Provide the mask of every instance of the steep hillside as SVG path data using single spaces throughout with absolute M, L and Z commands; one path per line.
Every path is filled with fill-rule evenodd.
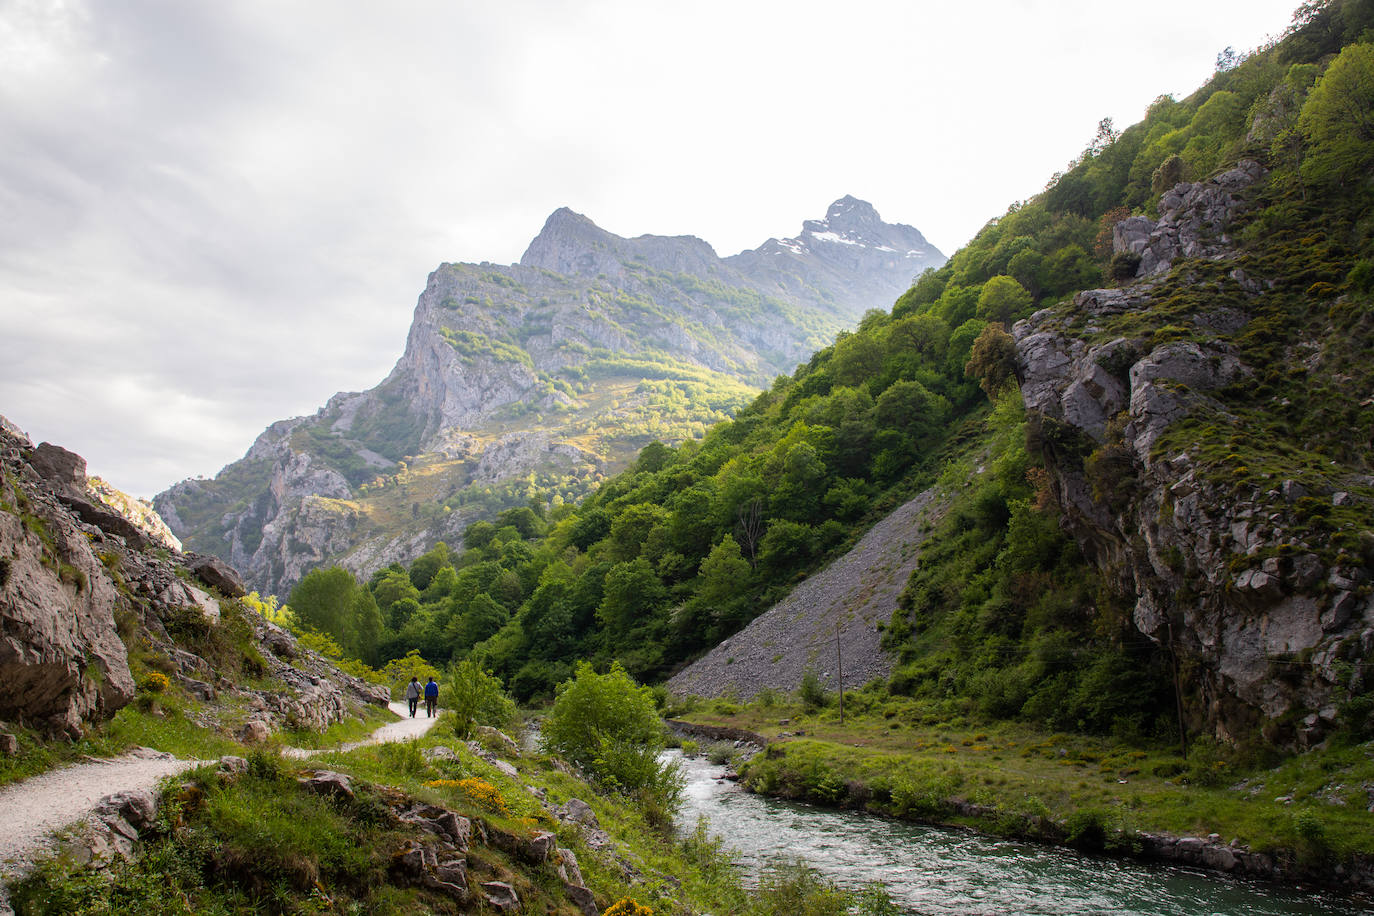
M 786 372 L 870 308 L 884 307 L 923 269 L 944 259 L 914 228 L 884 224 L 870 205 L 848 196 L 832 205 L 825 219 L 806 222 L 800 235 L 722 260 L 699 238 L 645 236 L 621 239 L 566 208 L 553 213 L 516 266 L 445 264 L 432 274 L 417 306 L 404 354 L 386 380 L 369 392 L 336 394 L 317 415 L 274 423 L 242 458 L 211 480 L 186 480 L 155 498 L 157 509 L 188 545 L 232 561 L 258 590 L 283 592 L 310 568 L 335 560 L 364 575 L 392 561 L 412 559 L 440 539 L 456 542 L 472 520 L 536 499 L 574 501 L 650 441 L 696 439 L 779 373 Z
M 680 696 L 712 697 L 730 695 L 747 701 L 766 688 L 785 693 L 795 692 L 809 671 L 824 688 L 860 687 L 874 681 L 885 681 L 893 671 L 893 656 L 881 646 L 881 629 L 896 611 L 898 597 L 920 559 L 919 547 L 945 503 L 933 488 L 920 494 L 874 525 L 849 552 L 797 586 L 786 598 L 766 611 L 741 630 L 668 679 L 667 689 Z
M 1233 745 L 1302 748 L 1336 735 L 1370 735 L 1374 610 L 1369 599 L 1374 547 L 1372 312 L 1374 89 L 1374 8 L 1365 2 L 1304 6 L 1285 39 L 1217 72 L 1208 85 L 1182 102 L 1162 96 L 1141 122 L 1118 135 L 1110 128 L 1038 198 L 1015 207 L 904 297 L 897 308 L 940 314 L 1011 280 L 1029 292 L 1066 286 L 1069 262 L 1045 256 L 1067 229 L 1091 238 L 1097 270 L 1078 273 L 1086 292 L 1022 298 L 1000 316 L 1014 331 L 991 326 L 974 347 L 970 368 L 993 394 L 1016 384 L 1025 403 L 1030 485 L 1007 479 L 952 511 L 969 519 L 968 554 L 931 550 L 889 635 L 905 659 L 895 683 L 917 694 L 966 696 L 988 711 L 1095 729 L 1199 732 Z M 1052 512 L 1082 551 L 1071 563 L 1042 526 Z M 966 536 L 952 528 L 937 539 L 957 543 Z M 1087 640 L 1071 651 L 1063 633 Z

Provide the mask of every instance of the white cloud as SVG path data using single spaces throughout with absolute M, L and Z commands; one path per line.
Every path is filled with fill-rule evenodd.
M 399 356 L 416 295 L 441 260 L 513 262 L 553 208 L 569 205 L 617 234 L 697 234 L 725 255 L 791 234 L 846 192 L 870 200 L 888 220 L 912 223 L 948 253 L 1014 200 L 1030 196 L 1089 141 L 1101 116 L 1129 125 L 1159 93 L 1188 93 L 1205 79 L 1222 47 L 1248 48 L 1288 24 L 1290 0 L 1159 1 L 1148 10 L 1086 1 L 1006 0 L 971 7 L 948 4 L 792 2 L 660 4 L 626 0 L 509 0 L 500 4 L 143 0 L 0 0 L 0 405 L 0 410 L 35 435 L 73 448 L 116 484 L 146 496 L 185 475 L 210 474 L 239 455 L 269 421 L 314 410 L 334 391 L 375 385 Z

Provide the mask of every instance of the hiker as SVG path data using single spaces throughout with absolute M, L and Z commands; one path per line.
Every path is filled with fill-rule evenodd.
M 433 717 L 436 713 L 438 693 L 438 686 L 431 675 L 424 688 L 424 692 L 427 714 L 428 717 Z
M 405 697 L 408 702 L 410 717 L 416 717 L 418 702 L 421 695 L 421 687 L 416 676 L 412 676 L 410 683 L 406 686 Z

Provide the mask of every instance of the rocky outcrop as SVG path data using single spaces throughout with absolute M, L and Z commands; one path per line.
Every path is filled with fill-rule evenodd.
M 89 495 L 83 458 L 46 442 L 38 447 L 6 428 L 0 430 L 0 718 L 74 736 L 82 734 L 89 723 L 109 718 L 136 693 L 124 639 L 136 634 L 168 662 L 167 672 L 182 689 L 208 703 L 228 690 L 264 727 L 324 728 L 348 716 L 360 703 L 387 703 L 390 691 L 342 673 L 325 659 L 298 647 L 293 636 L 235 604 L 235 617 L 250 620 L 271 686 L 241 687 L 177 639 L 188 629 L 208 631 L 221 621 L 225 602 L 244 595 L 244 586 L 235 569 L 215 557 L 166 552 L 145 529 Z
M 1164 196 L 1158 225 L 1136 217 L 1117 225 L 1118 248 L 1142 254 L 1141 280 L 1123 289 L 1081 292 L 1069 308 L 1041 311 L 1014 326 L 1021 392 L 1034 425 L 1066 524 L 1090 557 L 1134 600 L 1134 623 L 1141 633 L 1175 652 L 1196 682 L 1187 686 L 1194 725 L 1235 741 L 1258 733 L 1277 743 L 1303 747 L 1321 740 L 1335 722 L 1339 693 L 1364 683 L 1374 632 L 1367 559 L 1353 552 L 1337 551 L 1302 520 L 1343 505 L 1374 504 L 1374 480 L 1334 466 L 1317 475 L 1300 465 L 1261 475 L 1217 455 L 1215 442 L 1169 436 L 1184 421 L 1198 421 L 1224 431 L 1239 426 L 1224 392 L 1255 378 L 1257 367 L 1244 364 L 1231 340 L 1248 324 L 1249 311 L 1234 300 L 1202 305 L 1169 335 L 1113 336 L 1112 327 L 1146 326 L 1158 299 L 1176 295 L 1187 276 L 1164 288 L 1160 275 L 1176 257 L 1229 260 L 1229 223 L 1243 203 L 1242 190 L 1262 174 L 1252 162 L 1203 184 L 1179 186 Z M 1269 287 L 1235 270 L 1230 275 L 1258 311 Z
M 309 569 L 336 562 L 364 576 L 391 562 L 408 562 L 441 539 L 454 544 L 481 510 L 460 502 L 441 516 L 423 510 L 436 499 L 470 488 L 494 487 L 533 474 L 566 482 L 564 498 L 577 499 L 606 474 L 623 467 L 656 433 L 645 387 L 667 380 L 691 387 L 708 378 L 720 402 L 692 403 L 704 426 L 744 400 L 748 386 L 761 386 L 793 368 L 871 308 L 887 308 L 922 269 L 945 258 L 912 227 L 884 223 L 870 204 L 848 197 L 832 204 L 825 219 L 806 221 L 800 234 L 723 260 L 702 240 L 689 236 L 621 238 L 566 208 L 554 212 L 517 265 L 444 264 L 432 272 L 418 301 L 403 354 L 388 377 L 372 391 L 337 393 L 315 416 L 282 421 L 265 430 L 245 456 L 212 480 L 185 480 L 155 498 L 157 510 L 193 550 L 218 555 L 242 571 L 250 588 L 284 595 Z M 415 467 L 426 467 L 425 499 L 404 500 Z M 633 422 L 640 430 L 622 436 L 616 431 Z
M 84 721 L 110 716 L 132 698 L 135 687 L 128 667 L 127 652 L 114 623 L 118 592 L 95 547 L 105 534 L 74 516 L 62 501 L 84 477 L 84 460 L 50 447 L 37 449 L 7 431 L 0 431 L 0 614 L 0 719 L 15 719 L 74 736 L 82 734 Z M 61 481 L 58 485 L 46 482 L 43 472 Z
M 1237 167 L 1203 182 L 1178 184 L 1159 199 L 1160 220 L 1154 222 L 1143 216 L 1134 216 L 1118 223 L 1113 230 L 1113 250 L 1117 253 L 1128 253 L 1140 257 L 1136 276 L 1143 278 L 1165 273 L 1176 258 L 1218 258 L 1230 252 L 1232 243 L 1228 230 L 1238 211 L 1246 205 L 1243 192 L 1264 175 L 1264 169 L 1252 160 L 1244 160 Z

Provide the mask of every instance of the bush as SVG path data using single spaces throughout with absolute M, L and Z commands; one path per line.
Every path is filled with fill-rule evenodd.
M 505 730 L 515 718 L 515 704 L 504 692 L 502 682 L 471 658 L 449 667 L 446 705 L 454 715 L 454 734 L 461 740 L 468 740 L 475 725 L 487 725 Z
M 816 673 L 808 668 L 804 673 L 799 689 L 799 697 L 806 712 L 813 713 L 829 704 L 829 695 L 822 685 Z
M 579 664 L 575 677 L 560 686 L 557 697 L 542 730 L 542 747 L 572 762 L 604 789 L 631 795 L 639 794 L 661 809 L 675 809 L 684 785 L 677 764 L 660 762 L 657 755 L 663 747 L 662 725 L 656 713 L 651 689 L 638 686 L 617 661 L 606 675 L 598 675 L 588 662 Z
M 1088 851 L 1101 851 L 1106 845 L 1107 827 L 1106 829 L 1107 817 L 1105 813 L 1094 809 L 1082 809 L 1074 812 L 1068 817 L 1065 828 L 1065 839 L 1068 844 L 1077 848 Z
M 1112 280 L 1120 283 L 1134 279 L 1141 261 L 1141 255 L 1130 252 L 1120 252 L 1111 259 L 1108 269 L 1108 274 Z

